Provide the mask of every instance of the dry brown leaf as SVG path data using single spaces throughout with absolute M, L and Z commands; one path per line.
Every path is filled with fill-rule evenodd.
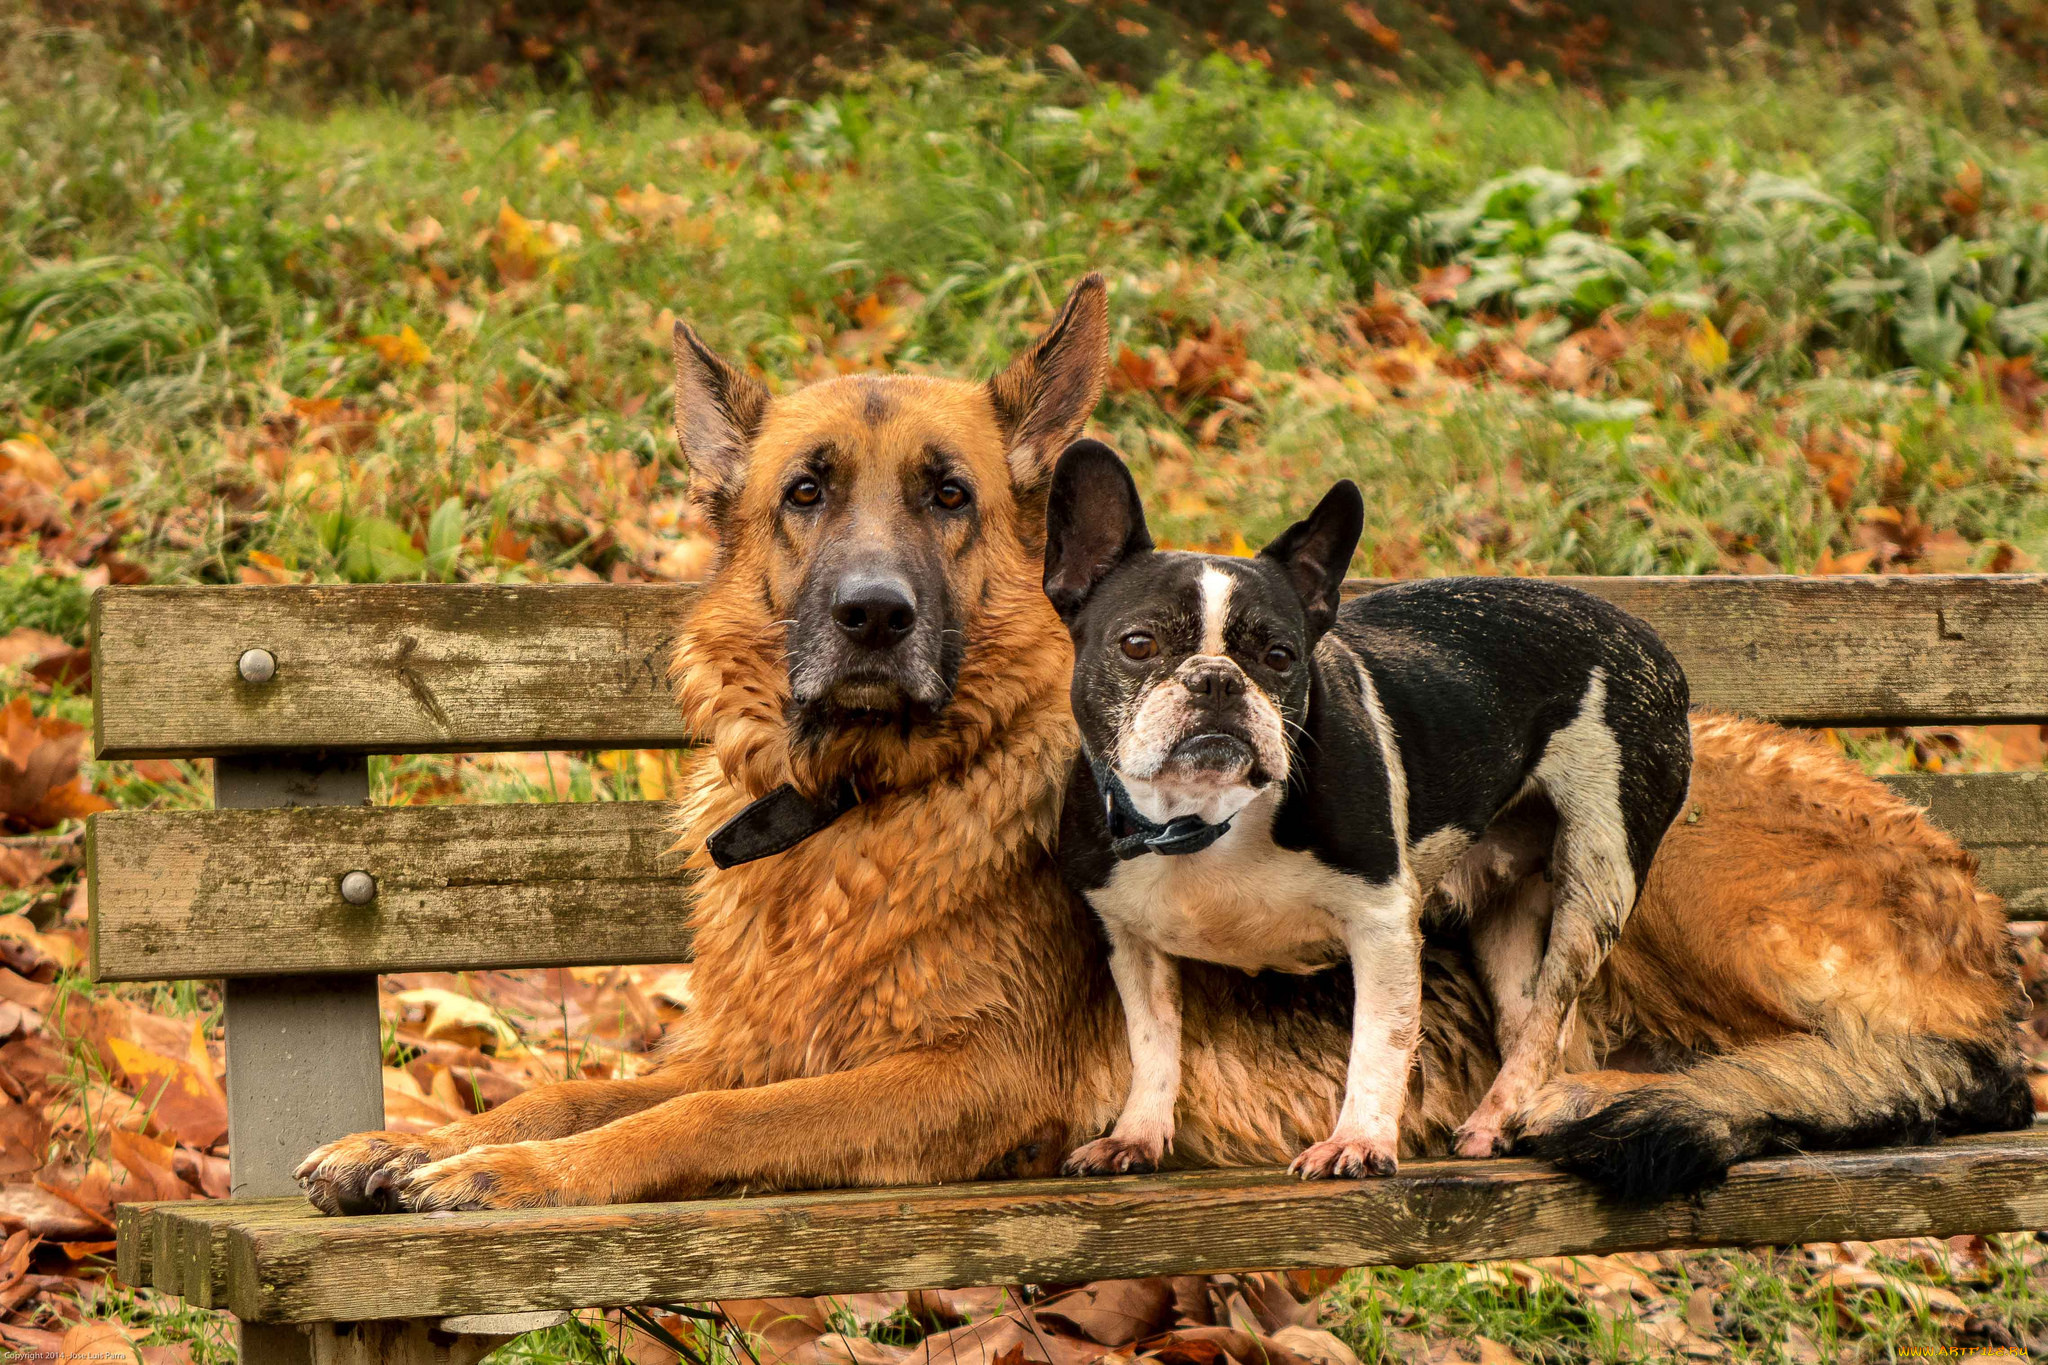
M 110 1365 L 123 1361 L 141 1365 L 140 1351 L 131 1335 L 144 1335 L 148 1329 L 130 1329 L 110 1319 L 80 1322 L 66 1332 L 57 1350 L 53 1365 Z
M 126 1130 L 116 1130 L 109 1135 L 109 1152 L 112 1159 L 128 1172 L 132 1184 L 144 1186 L 147 1192 L 134 1196 L 139 1199 L 154 1201 L 177 1201 L 195 1197 L 194 1190 L 176 1174 L 176 1147 Z
M 1106 1346 L 1122 1346 L 1151 1335 L 1171 1325 L 1175 1313 L 1172 1285 L 1161 1276 L 1147 1279 L 1100 1281 L 1049 1299 L 1035 1307 L 1035 1317 L 1055 1330 L 1079 1336 Z
M 27 695 L 17 695 L 0 714 L 0 821 L 20 832 L 33 832 L 112 807 L 110 803 L 91 791 L 77 774 L 85 738 L 84 727 L 53 716 L 37 717 Z
M 1018 1304 L 1015 1290 L 1002 1287 L 978 1287 L 955 1290 L 921 1290 L 908 1293 L 906 1306 L 911 1316 L 920 1322 L 948 1328 L 991 1317 Z
M 28 670 L 31 677 L 46 686 L 60 686 L 77 693 L 90 693 L 92 689 L 92 659 L 90 650 L 82 647 L 66 649 L 39 659 L 32 664 Z
M 423 1015 L 420 1031 L 427 1038 L 454 1041 L 478 1048 L 489 1042 L 502 1051 L 517 1049 L 518 1033 L 491 1005 L 475 998 L 442 988 L 425 988 L 404 992 L 397 997 L 398 1003 Z
M 67 1093 L 49 1101 L 44 1107 L 42 1117 L 52 1132 L 69 1134 L 102 1133 L 117 1129 L 140 1131 L 149 1126 L 152 1118 L 149 1107 L 133 1096 L 108 1087 L 96 1086 L 83 1096 Z
M 903 1357 L 903 1365 L 1081 1365 L 1109 1354 L 1109 1348 L 1046 1331 L 1025 1319 L 1021 1309 L 1000 1316 L 927 1337 Z
M 179 1146 L 173 1153 L 173 1172 L 183 1181 L 209 1198 L 227 1198 L 231 1191 L 229 1161 L 225 1158 Z
M 0 1105 L 0 1179 L 19 1177 L 41 1168 L 46 1160 L 45 1147 L 49 1137 L 49 1129 L 41 1116 L 28 1104 L 9 1102 Z
M 1503 1343 L 1481 1336 L 1473 1340 L 1479 1351 L 1477 1365 L 1524 1365 L 1521 1357 L 1509 1347 Z
M 18 627 L 0 637 L 0 667 L 26 667 L 47 656 L 63 652 L 71 648 L 69 642 L 59 637 L 28 627 Z
M 1312 1365 L 1360 1365 L 1359 1358 L 1342 1340 L 1327 1330 L 1305 1326 L 1283 1326 L 1271 1334 L 1272 1340 Z M 1516 1365 L 1516 1358 L 1510 1353 L 1502 1358 L 1490 1360 L 1482 1351 L 1482 1365 Z
M 1891 1292 L 1910 1308 L 1940 1317 L 1959 1319 L 1968 1315 L 1968 1304 L 1952 1291 L 1935 1286 L 1919 1285 L 1895 1276 L 1860 1266 L 1840 1265 L 1829 1270 L 1815 1280 L 1811 1289 L 1829 1296 L 1841 1307 L 1847 1308 L 1850 1297 L 1859 1292 L 1882 1290 Z
M 38 851 L 30 848 L 14 846 L 0 846 L 0 885 L 15 888 L 25 888 L 38 884 L 60 865 L 47 859 Z
M 0 1187 L 0 1225 L 12 1230 L 24 1230 L 33 1236 L 54 1241 L 88 1240 L 103 1236 L 108 1226 L 105 1220 L 38 1184 L 9 1183 Z
M 575 225 L 525 218 L 502 200 L 496 222 L 489 234 L 491 260 L 501 279 L 508 282 L 531 280 L 554 265 L 564 252 L 581 244 L 581 232 Z
M 62 931 L 45 933 L 36 929 L 32 921 L 22 914 L 0 915 L 0 958 L 4 958 L 10 968 L 30 975 L 46 966 L 53 968 L 74 968 L 82 958 L 78 943 Z
M 1787 1324 L 1785 1336 L 1780 1348 L 1781 1355 L 1793 1365 L 1817 1365 L 1822 1359 L 1821 1353 L 1810 1334 L 1797 1324 Z
M 20 1353 L 41 1360 L 53 1359 L 62 1343 L 64 1337 L 61 1333 L 0 1323 L 0 1339 Z
M 1718 1321 L 1716 1311 L 1719 1296 L 1711 1285 L 1701 1285 L 1694 1288 L 1688 1297 L 1685 1309 L 1685 1315 L 1688 1326 L 1703 1337 L 1711 1337 L 1718 1333 Z
M 424 1132 L 470 1116 L 468 1106 L 448 1107 L 433 1099 L 405 1069 L 386 1067 L 382 1073 L 386 1128 L 396 1132 Z
M 806 1298 L 776 1298 L 721 1300 L 717 1306 L 731 1326 L 751 1339 L 761 1365 L 777 1365 L 790 1359 L 798 1349 L 824 1333 L 829 1326 L 821 1300 Z
M 1585 1292 L 1606 1291 L 1635 1296 L 1646 1301 L 1664 1297 L 1664 1291 L 1640 1269 L 1619 1257 L 1606 1256 L 1532 1258 L 1526 1264 L 1554 1281 L 1575 1290 Z
M 16 473 L 45 490 L 56 491 L 70 482 L 70 475 L 42 438 L 32 433 L 26 433 L 0 443 L 0 471 Z
M 107 1042 L 114 1061 L 132 1092 L 151 1110 L 154 1130 L 172 1135 L 178 1143 L 202 1149 L 212 1147 L 227 1134 L 226 1097 L 210 1068 L 195 1065 L 189 1052 L 184 1056 L 165 1056 L 125 1037 L 112 1037 Z M 192 1026 L 195 1036 L 200 1026 L 196 1019 Z

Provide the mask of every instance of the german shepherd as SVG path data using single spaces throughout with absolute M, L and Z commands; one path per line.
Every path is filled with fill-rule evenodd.
M 692 483 L 721 540 L 717 565 L 680 637 L 673 670 L 681 706 L 702 736 L 678 814 L 695 881 L 695 999 L 655 1070 L 632 1080 L 559 1082 L 427 1134 L 362 1133 L 321 1147 L 299 1169 L 311 1201 L 327 1212 L 594 1204 L 761 1190 L 1052 1174 L 1069 1149 L 1108 1130 L 1129 1086 L 1123 1025 L 1095 916 L 1062 885 L 1052 848 L 1077 735 L 1067 699 L 1072 649 L 1041 587 L 1046 492 L 1054 459 L 1088 421 L 1108 373 L 1106 287 L 1089 275 L 1031 348 L 986 384 L 913 376 L 842 376 L 778 397 L 678 326 L 675 424 Z M 1974 883 L 1971 858 L 1910 808 L 1817 744 L 1762 725 L 1713 716 L 1696 721 L 1692 806 L 1663 843 L 1627 929 L 1581 1003 L 1563 1077 L 1536 1094 L 1522 1129 L 1540 1152 L 1639 1196 L 1709 1181 L 1733 1160 L 1773 1148 L 1864 1143 L 2026 1122 L 2027 1097 L 2012 1026 L 2022 999 L 2000 904 Z M 1351 991 L 1344 967 L 1302 978 L 1189 965 L 1176 1160 L 1183 1165 L 1281 1164 L 1330 1130 L 1345 1081 Z M 1402 1119 L 1403 1153 L 1440 1152 L 1494 1079 L 1493 1020 L 1459 944 L 1425 950 L 1421 1045 Z

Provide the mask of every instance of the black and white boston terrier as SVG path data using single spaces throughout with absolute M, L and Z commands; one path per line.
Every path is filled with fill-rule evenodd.
M 1620 934 L 1660 840 L 1684 802 L 1691 768 L 1687 681 L 1670 652 L 1643 622 L 1585 592 L 1537 579 L 1418 580 L 1340 604 L 1340 585 L 1363 528 L 1363 498 L 1348 480 L 1253 559 L 1154 550 L 1134 483 L 1117 453 L 1086 440 L 1063 452 L 1049 494 L 1045 589 L 1074 639 L 1073 704 L 1084 744 L 1065 797 L 1058 852 L 1064 875 L 1104 922 L 1133 1058 L 1129 1098 L 1112 1131 L 1069 1155 L 1070 1173 L 1151 1169 L 1171 1150 L 1180 1066 L 1179 958 L 1306 973 L 1349 959 L 1356 996 L 1344 1099 L 1331 1134 L 1292 1163 L 1302 1177 L 1390 1174 L 1417 1035 L 1423 916 L 1467 917 L 1473 953 L 1495 1003 L 1501 1072 L 1456 1139 L 1464 1156 L 1504 1153 L 1522 1108 L 1557 1067 L 1578 997 Z

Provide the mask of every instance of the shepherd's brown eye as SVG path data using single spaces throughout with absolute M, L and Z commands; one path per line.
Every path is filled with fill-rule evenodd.
M 786 501 L 792 505 L 800 507 L 808 507 L 817 503 L 822 495 L 821 485 L 814 479 L 806 477 L 799 479 L 790 486 L 786 493 Z
M 1275 672 L 1285 674 L 1295 661 L 1295 654 L 1291 649 L 1283 645 L 1276 645 L 1268 649 L 1264 657 L 1265 666 Z
M 1123 636 L 1120 642 L 1121 651 L 1128 658 L 1134 661 L 1145 661 L 1155 656 L 1158 652 L 1158 644 L 1151 634 L 1140 631 L 1134 631 Z
M 934 500 L 941 509 L 949 511 L 957 511 L 966 506 L 970 499 L 969 491 L 964 484 L 957 480 L 947 479 L 939 485 L 934 495 Z

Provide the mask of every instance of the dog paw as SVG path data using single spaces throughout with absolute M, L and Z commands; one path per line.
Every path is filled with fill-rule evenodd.
M 1156 1136 L 1120 1137 L 1113 1134 L 1084 1144 L 1069 1154 L 1062 1166 L 1062 1173 L 1069 1175 L 1099 1175 L 1148 1173 L 1156 1170 L 1170 1144 L 1166 1139 Z
M 1459 1128 L 1454 1135 L 1453 1151 L 1459 1158 L 1484 1159 L 1509 1155 L 1515 1141 L 1495 1125 L 1476 1127 L 1466 1125 Z
M 539 1208 L 567 1202 L 558 1164 L 548 1158 L 546 1142 L 529 1141 L 481 1147 L 420 1166 L 396 1182 L 396 1199 L 408 1211 L 426 1211 Z
M 1617 1082 L 1601 1073 L 1560 1076 L 1539 1089 L 1525 1107 L 1516 1126 L 1517 1148 L 1526 1151 L 1535 1140 L 1546 1138 L 1577 1123 L 1616 1099 L 1643 1079 L 1624 1074 Z
M 1290 1164 L 1289 1171 L 1302 1179 L 1345 1178 L 1394 1175 L 1399 1167 L 1394 1142 L 1356 1138 L 1333 1137 L 1308 1147 Z
M 423 1135 L 368 1131 L 330 1142 L 308 1155 L 293 1173 L 312 1204 L 327 1214 L 354 1215 L 394 1212 L 403 1207 L 396 1194 L 397 1183 L 415 1169 L 447 1153 L 439 1150 Z
M 1512 1124 L 1499 1117 L 1485 1117 L 1475 1114 L 1455 1131 L 1453 1149 L 1458 1157 L 1472 1159 L 1482 1159 L 1507 1156 L 1514 1148 L 1516 1139 Z

